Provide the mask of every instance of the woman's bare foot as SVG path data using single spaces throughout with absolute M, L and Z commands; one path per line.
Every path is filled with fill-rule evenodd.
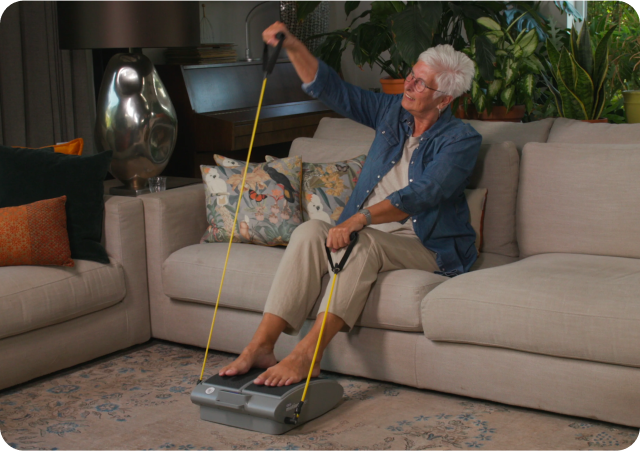
M 313 351 L 302 350 L 296 348 L 284 359 L 276 365 L 271 367 L 265 372 L 253 381 L 256 385 L 277 386 L 291 385 L 307 378 L 313 355 Z M 311 377 L 317 377 L 320 373 L 320 366 L 321 356 L 318 354 Z
M 265 346 L 257 347 L 248 345 L 236 360 L 219 371 L 219 376 L 233 376 L 243 374 L 250 370 L 252 367 L 263 368 L 269 368 L 277 364 L 276 358 L 273 352 L 273 348 Z

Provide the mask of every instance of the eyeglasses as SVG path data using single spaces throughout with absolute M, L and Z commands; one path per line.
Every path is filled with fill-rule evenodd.
M 413 71 L 414 70 L 411 70 L 409 76 L 405 79 L 405 83 L 414 83 L 415 81 L 415 88 L 417 92 L 422 93 L 425 89 L 429 89 L 433 91 L 440 92 L 446 94 L 444 91 L 441 91 L 430 87 L 421 79 L 416 77 Z

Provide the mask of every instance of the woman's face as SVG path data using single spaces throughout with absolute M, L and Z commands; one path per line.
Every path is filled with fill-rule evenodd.
M 435 97 L 440 94 L 429 88 L 438 89 L 435 79 L 436 74 L 424 61 L 419 61 L 413 67 L 413 73 L 416 79 L 411 81 L 405 81 L 402 105 L 405 109 L 413 115 L 418 117 L 422 117 L 428 114 L 437 113 L 436 108 L 447 101 L 446 96 Z M 418 92 L 418 79 L 422 80 L 428 87 L 421 92 Z M 410 75 L 407 79 L 411 79 Z

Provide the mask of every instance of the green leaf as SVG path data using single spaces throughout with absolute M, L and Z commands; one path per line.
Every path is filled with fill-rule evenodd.
M 585 23 L 581 29 L 577 39 L 577 51 L 574 55 L 576 63 L 584 69 L 591 79 L 593 76 L 593 51 L 591 45 L 588 27 Z
M 515 86 L 512 85 L 507 87 L 502 91 L 500 98 L 507 110 L 508 111 L 512 108 L 515 103 Z
M 358 8 L 360 2 L 358 1 L 346 1 L 345 4 L 345 13 L 347 17 L 348 17 L 351 12 Z
M 598 104 L 601 98 L 604 104 L 604 95 L 601 96 L 601 90 L 604 94 L 604 84 L 607 75 L 609 64 L 608 60 L 609 52 L 609 46 L 612 35 L 616 27 L 615 25 L 608 30 L 599 43 L 595 52 L 593 82 L 597 101 L 595 106 L 596 110 L 594 113 L 602 111 L 602 108 Z
M 481 25 L 493 31 L 501 31 L 501 27 L 497 22 L 492 19 L 488 17 L 482 17 L 476 20 Z
M 524 91 L 527 96 L 527 97 L 531 98 L 533 95 L 533 91 L 535 84 L 535 76 L 532 74 L 526 74 L 522 79 L 522 86 Z
M 574 64 L 576 77 L 575 82 L 575 87 L 574 92 L 576 96 L 584 106 L 584 114 L 590 119 L 593 111 L 594 101 L 594 88 L 592 80 L 586 70 L 579 65 L 578 65 L 572 55 L 572 60 Z
M 475 36 L 475 60 L 477 64 L 479 73 L 484 80 L 491 81 L 494 79 L 494 68 L 493 64 L 496 60 L 494 47 L 486 36 L 480 35 Z
M 296 1 L 296 6 L 297 18 L 298 22 L 304 21 L 310 13 L 312 13 L 321 2 L 319 1 Z
M 371 3 L 371 23 L 377 23 L 382 25 L 386 25 L 387 21 L 390 17 L 394 15 L 398 12 L 404 10 L 404 4 L 399 11 L 395 1 L 375 1 Z
M 495 99 L 501 89 L 503 84 L 503 80 L 493 80 L 492 82 L 488 83 L 488 87 L 486 96 L 487 98 L 487 102 L 489 103 L 493 103 L 494 97 Z
M 515 79 L 518 73 L 517 68 L 517 64 L 512 58 L 506 58 L 504 65 L 504 79 L 505 85 L 512 83 Z
M 560 54 L 552 42 L 548 40 L 546 44 L 547 48 L 547 52 L 549 57 L 549 61 L 551 64 L 554 70 L 553 71 L 554 77 L 559 64 Z
M 440 2 L 420 2 L 417 4 L 409 6 L 403 11 L 393 16 L 389 19 L 391 23 L 391 31 L 399 53 L 408 65 L 413 66 L 416 62 L 420 54 L 431 46 L 433 35 L 438 26 L 438 22 L 442 12 L 442 6 Z M 373 2 L 374 5 L 379 2 Z
M 571 56 L 567 50 L 563 49 L 560 56 L 558 67 L 558 72 L 568 89 L 573 90 L 575 87 L 575 68 Z
M 522 58 L 526 58 L 532 55 L 535 51 L 539 43 L 537 31 L 535 30 L 529 30 L 524 36 L 518 45 L 522 48 L 523 52 Z
M 563 77 L 564 73 L 560 72 L 558 74 L 558 88 L 562 101 L 562 116 L 566 118 L 577 119 L 588 119 L 588 116 L 584 109 L 584 105 L 581 104 L 580 99 L 576 97 L 572 90 L 573 89 L 572 85 L 566 82 Z

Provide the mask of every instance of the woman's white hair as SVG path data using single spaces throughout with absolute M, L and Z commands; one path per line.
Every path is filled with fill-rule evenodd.
M 430 48 L 420 54 L 418 59 L 428 65 L 436 74 L 435 80 L 438 86 L 438 90 L 450 95 L 455 99 L 470 89 L 475 70 L 474 62 L 465 54 L 455 50 L 453 46 L 441 44 Z M 437 98 L 445 94 L 436 92 Z

